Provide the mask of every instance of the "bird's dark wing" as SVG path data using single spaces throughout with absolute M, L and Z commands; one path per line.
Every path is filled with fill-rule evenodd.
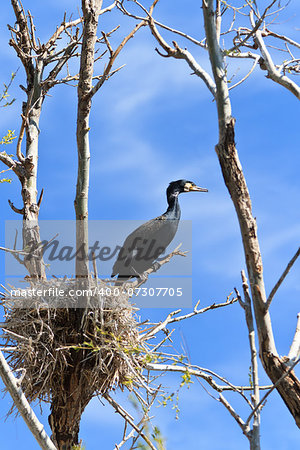
M 118 275 L 123 278 L 130 278 L 142 273 L 149 268 L 150 268 L 154 261 L 162 254 L 173 239 L 176 233 L 178 225 L 178 220 L 169 220 L 163 215 L 162 215 L 145 223 L 132 232 L 126 239 L 120 251 L 117 259 L 114 265 L 112 276 Z

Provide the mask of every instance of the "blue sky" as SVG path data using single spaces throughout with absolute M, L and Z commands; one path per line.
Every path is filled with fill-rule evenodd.
M 209 194 L 181 195 L 182 219 L 193 220 L 193 301 L 200 299 L 202 306 L 225 299 L 235 286 L 241 287 L 240 272 L 245 266 L 238 225 L 230 198 L 224 185 L 214 148 L 218 137 L 215 105 L 205 87 L 183 62 L 159 57 L 154 50 L 156 44 L 146 28 L 135 37 L 120 56 L 118 63 L 127 65 L 105 85 L 94 99 L 91 120 L 91 169 L 89 215 L 91 219 L 122 219 L 147 220 L 162 213 L 166 209 L 165 189 L 169 182 L 181 178 L 190 179 L 209 190 Z M 300 229 L 299 186 L 299 102 L 290 93 L 266 79 L 262 71 L 257 70 L 247 82 L 232 92 L 233 114 L 236 118 L 236 143 L 252 198 L 254 214 L 257 220 L 264 265 L 266 287 L 269 292 L 299 245 Z M 52 90 L 44 105 L 40 125 L 39 189 L 44 188 L 45 192 L 40 219 L 73 219 L 77 161 L 75 136 L 76 88 L 60 86 Z M 247 383 L 250 362 L 246 328 L 241 308 L 236 304 L 225 309 L 210 312 L 179 325 L 175 346 L 180 349 L 184 340 L 193 363 L 216 371 L 238 384 Z M 155 408 L 156 422 L 167 439 L 167 448 L 173 450 L 190 449 L 231 450 L 248 448 L 248 442 L 224 407 L 210 397 L 196 380 L 188 391 L 185 387 L 180 394 L 180 420 L 175 422 L 172 408 Z M 287 354 L 293 337 L 299 305 L 300 283 L 298 261 L 273 301 L 271 315 L 278 351 L 282 355 Z M 80 435 L 89 450 L 110 449 L 122 438 L 122 422 L 110 409 L 94 399 L 83 414 Z M 262 446 L 265 450 L 298 448 L 300 441 L 298 429 L 275 391 L 269 399 L 262 413 Z M 162 1 L 156 10 L 159 19 L 200 38 L 201 20 L 200 2 L 188 0 L 184 11 L 177 0 L 170 5 Z M 76 13 L 75 2 L 68 0 L 37 2 L 24 0 L 24 7 L 33 13 L 42 42 L 48 38 L 60 21 L 65 10 Z M 7 395 L 0 403 L 0 429 L 4 448 L 11 450 L 39 448 L 21 419 L 3 419 L 11 404 Z M 14 22 L 9 1 L 1 8 L 0 39 L 2 58 L 0 81 L 5 83 L 20 64 L 7 42 L 10 37 L 5 24 Z M 13 106 L 1 111 L 0 130 L 3 136 L 8 128 L 18 130 L 20 126 L 20 107 L 25 95 L 17 86 L 25 81 L 21 66 L 10 93 L 17 99 Z M 17 218 L 7 204 L 8 197 L 17 207 L 21 205 L 19 181 L 14 179 L 13 183 L 0 185 L 1 239 L 4 243 L 4 221 Z M 295 37 L 300 36 L 296 28 L 300 7 L 295 0 L 276 29 Z M 117 41 L 134 25 L 117 14 L 101 18 L 106 32 L 121 22 L 123 30 L 113 38 Z M 169 311 L 161 309 L 141 309 L 141 319 L 161 320 Z M 164 383 L 172 391 L 178 388 L 180 376 L 165 376 Z M 194 55 L 208 69 L 207 55 L 194 47 Z M 236 398 L 228 396 L 245 419 L 247 412 Z M 4 255 L 0 254 L 2 279 L 4 275 Z M 260 377 L 262 383 L 269 383 L 261 368 Z M 47 407 L 41 419 L 47 425 Z M 126 395 L 116 394 L 126 405 Z M 235 61 L 233 72 L 241 65 Z M 237 77 L 245 71 L 242 66 Z

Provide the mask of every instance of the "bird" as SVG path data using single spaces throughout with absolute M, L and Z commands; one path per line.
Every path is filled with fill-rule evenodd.
M 186 192 L 208 192 L 207 188 L 201 188 L 191 181 L 182 179 L 170 182 L 166 192 L 168 206 L 167 210 L 161 215 L 143 224 L 136 229 L 127 237 L 119 251 L 118 256 L 114 264 L 112 272 L 112 277 L 117 276 L 116 284 L 121 284 L 133 278 L 139 279 L 142 274 L 152 266 L 158 258 L 165 250 L 174 238 L 176 234 L 181 216 L 181 212 L 178 198 L 179 194 Z

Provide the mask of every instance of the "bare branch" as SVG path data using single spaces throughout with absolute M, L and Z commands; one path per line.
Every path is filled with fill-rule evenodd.
M 228 88 L 225 64 L 224 63 L 224 56 L 218 42 L 215 25 L 214 16 L 214 5 L 212 0 L 207 0 L 207 2 L 203 2 L 203 13 L 206 36 L 206 38 L 213 75 L 216 88 L 216 93 L 215 97 L 218 107 L 219 133 L 219 141 L 223 141 L 224 134 L 226 127 L 231 118 L 231 106 Z
M 58 74 L 59 74 L 63 67 L 72 56 L 73 56 L 78 44 L 78 40 L 76 40 L 72 42 L 64 49 L 63 55 L 60 56 L 57 63 L 53 69 L 51 71 L 48 76 L 43 82 L 43 87 L 47 90 L 49 90 L 55 83 L 56 85 L 56 78 Z
M 280 72 L 282 71 L 285 75 L 287 71 L 289 72 L 294 71 L 297 75 L 300 71 L 299 66 L 300 58 L 293 58 L 293 59 L 286 61 L 285 61 L 280 65 L 276 65 L 276 66 Z
M 137 427 L 142 431 L 145 423 L 151 419 L 148 416 L 150 410 L 159 392 L 161 386 L 159 386 L 157 390 L 152 396 L 150 400 L 148 403 L 141 397 L 137 391 L 133 389 L 133 392 L 136 396 L 138 400 L 141 404 L 143 412 L 143 415 L 140 421 L 138 422 Z M 135 437 L 136 430 L 132 429 L 126 436 L 126 432 L 128 423 L 125 419 L 125 424 L 124 428 L 123 439 L 118 445 L 116 443 L 115 447 L 116 449 L 120 449 L 129 439 L 134 438 L 131 448 L 134 448 L 135 441 L 139 438 L 140 434 L 139 432 Z
M 222 392 L 223 391 L 223 387 L 218 385 L 213 379 L 211 376 L 200 370 L 193 369 L 191 368 L 173 364 L 151 363 L 150 362 L 145 364 L 145 368 L 149 370 L 159 371 L 166 372 L 172 372 L 187 373 L 187 372 L 191 375 L 204 379 L 212 388 L 218 392 Z
M 196 45 L 202 47 L 202 48 L 206 48 L 205 44 L 201 41 L 198 40 L 184 32 L 181 31 L 170 27 L 160 22 L 153 18 L 155 25 L 166 30 L 185 38 L 186 39 L 190 41 Z M 123 1 L 118 1 L 117 3 L 117 7 L 126 15 L 137 20 L 144 20 L 145 18 L 136 15 L 129 12 L 124 6 Z M 142 5 L 137 2 L 134 3 L 137 3 L 147 14 L 147 11 Z
M 173 251 L 162 260 L 160 261 L 155 262 L 150 268 L 141 274 L 140 279 L 138 279 L 130 284 L 131 289 L 132 288 L 136 288 L 140 286 L 146 282 L 150 274 L 159 270 L 162 266 L 170 261 L 172 257 L 177 256 L 186 256 L 186 252 L 179 251 L 179 247 L 180 248 L 182 244 L 179 244 L 175 249 L 174 251 Z
M 73 21 L 65 23 L 67 22 L 63 21 L 61 24 L 57 29 L 54 34 L 53 34 L 45 45 L 45 49 L 49 50 L 54 44 L 56 41 L 65 30 L 72 27 L 75 27 L 80 24 L 83 20 L 81 17 Z
M 4 251 L 9 253 L 16 254 L 24 255 L 38 258 L 39 257 L 35 255 L 31 252 L 27 252 L 23 250 L 15 250 L 7 248 L 0 246 L 0 250 Z
M 248 52 L 244 52 L 230 53 L 226 53 L 226 57 L 227 56 L 231 58 L 237 58 L 246 59 L 248 58 L 256 60 L 258 58 L 260 58 L 260 55 L 249 51 Z
M 265 9 L 262 15 L 260 16 L 259 21 L 258 19 L 254 25 L 254 21 L 252 30 L 248 33 L 244 39 L 236 45 L 227 51 L 230 53 L 236 51 L 246 43 L 250 38 L 250 37 L 254 36 L 256 32 L 259 28 L 263 22 L 266 16 L 269 9 L 275 4 L 277 0 L 273 0 Z M 253 14 L 253 8 L 250 14 L 254 15 Z
M 250 295 L 249 290 L 248 282 L 244 271 L 241 272 L 243 285 L 244 297 L 244 301 L 242 305 L 245 313 L 245 317 L 248 330 L 248 334 L 251 357 L 251 371 L 253 387 L 253 393 L 252 400 L 254 408 L 257 406 L 260 400 L 260 392 L 258 370 L 257 352 L 256 348 L 255 337 L 255 332 L 253 320 L 252 308 Z M 258 408 L 254 415 L 254 419 L 252 433 L 251 438 L 252 442 L 259 443 L 260 427 L 260 411 Z
M 231 415 L 235 420 L 240 427 L 243 432 L 243 433 L 250 441 L 250 437 L 249 432 L 250 431 L 249 427 L 241 418 L 236 412 L 234 409 L 224 397 L 221 393 L 218 400 L 224 405 Z
M 102 35 L 104 42 L 105 42 L 108 49 L 109 53 L 112 58 L 113 54 L 113 50 L 108 39 L 107 34 L 102 31 Z
M 113 407 L 117 413 L 121 415 L 130 425 L 144 440 L 149 446 L 152 450 L 157 450 L 156 448 L 149 439 L 141 430 L 137 425 L 135 425 L 133 417 L 120 405 L 107 394 L 103 396 Z
M 0 152 L 0 161 L 4 163 L 8 168 L 12 169 L 19 179 L 23 177 L 25 172 L 24 168 L 20 162 L 14 160 L 5 152 Z
M 253 386 L 236 386 L 231 383 L 223 377 L 222 377 L 207 369 L 203 369 L 201 368 L 197 369 L 193 368 L 194 366 L 187 365 L 185 366 L 173 364 L 155 363 L 150 362 L 145 364 L 145 369 L 156 371 L 165 372 L 189 373 L 190 375 L 204 379 L 214 390 L 218 392 L 229 391 L 233 391 L 239 393 L 246 401 L 251 408 L 252 406 L 248 399 L 243 395 L 243 391 L 253 390 Z M 217 384 L 212 377 L 212 375 L 215 376 L 227 384 L 223 385 Z M 263 390 L 271 388 L 270 386 L 263 386 L 259 388 Z
M 300 313 L 298 313 L 297 316 L 297 322 L 296 329 L 293 340 L 288 356 L 289 362 L 288 360 L 287 365 L 290 365 L 295 362 L 295 360 L 299 359 L 300 355 Z
M 140 335 L 140 340 L 144 341 L 149 339 L 155 335 L 160 331 L 165 329 L 168 324 L 184 320 L 203 313 L 209 310 L 215 309 L 233 304 L 237 301 L 237 298 L 230 299 L 231 293 L 227 298 L 226 302 L 220 303 L 213 303 L 213 304 L 199 310 L 198 307 L 200 300 L 196 304 L 192 312 L 178 317 L 173 317 L 181 312 L 181 309 L 169 313 L 165 320 L 157 324 L 148 331 Z M 168 257 L 156 264 L 160 264 L 160 266 L 168 262 L 171 258 L 173 256 L 177 254 L 181 254 L 177 251 L 178 247 L 172 253 L 168 255 Z M 145 273 L 151 273 L 154 269 L 150 268 L 148 271 L 144 272 L 143 277 Z M 130 285 L 138 283 L 139 282 L 135 282 Z
M 247 426 L 250 422 L 253 416 L 257 411 L 258 409 L 262 407 L 265 402 L 267 398 L 271 393 L 290 373 L 298 363 L 299 363 L 300 359 L 298 359 L 291 365 L 293 366 L 289 367 L 287 371 L 282 374 L 282 375 L 276 382 L 268 392 L 264 395 L 260 401 L 253 410 L 249 416 L 246 422 L 246 424 Z
M 140 23 L 136 25 L 134 29 L 124 38 L 115 51 L 113 51 L 107 39 L 107 35 L 103 34 L 103 38 L 104 38 L 107 45 L 110 53 L 110 57 L 109 62 L 105 69 L 103 74 L 97 83 L 93 88 L 90 93 L 91 98 L 101 87 L 105 81 L 121 68 L 114 70 L 116 71 L 111 72 L 112 67 L 117 57 L 123 48 L 126 44 L 135 34 L 139 29 L 147 24 L 147 22 L 144 18 Z M 152 4 L 147 13 L 151 17 L 153 10 L 155 6 L 158 2 L 158 0 L 154 0 Z
M 21 163 L 24 163 L 25 159 L 24 155 L 22 154 L 21 147 L 22 142 L 26 125 L 27 119 L 28 121 L 28 117 L 30 106 L 30 100 L 28 100 L 27 105 L 27 109 L 24 116 L 23 114 L 21 115 L 22 121 L 21 126 L 19 134 L 18 139 L 16 150 L 16 154 L 18 158 Z
M 150 353 L 154 353 L 155 352 L 168 340 L 172 342 L 170 338 L 171 338 L 171 336 L 175 330 L 171 330 L 157 345 L 150 350 Z
M 31 51 L 33 47 L 25 13 L 22 4 L 19 0 L 10 0 L 13 7 L 17 23 L 19 27 L 19 30 L 17 34 L 15 34 L 17 41 L 13 37 L 13 32 L 15 31 L 12 27 L 8 26 L 9 30 L 12 32 L 12 36 L 9 43 L 15 50 L 21 61 L 24 67 L 28 78 L 32 80 L 34 72 L 34 68 L 32 60 Z
M 20 0 L 11 0 L 11 3 L 13 7 L 16 18 L 16 20 L 19 26 L 19 31 L 22 37 L 19 44 L 21 49 L 24 53 L 29 55 L 32 47 L 31 42 L 30 34 L 29 31 L 26 17 L 22 4 Z
M 279 279 L 271 291 L 268 297 L 266 304 L 266 310 L 268 310 L 275 295 L 277 291 L 286 277 L 293 265 L 296 261 L 300 254 L 300 247 L 299 247 L 295 254 L 291 259 L 287 265 L 287 266 Z
M 13 203 L 9 200 L 8 201 L 9 205 L 14 212 L 19 214 L 23 215 L 24 211 L 24 208 L 20 209 L 16 208 Z
M 34 412 L 30 406 L 22 390 L 18 381 L 14 376 L 5 359 L 1 351 L 0 352 L 0 374 L 5 385 L 24 420 L 31 431 L 33 435 L 42 449 L 47 450 L 56 450 L 55 446 L 49 437 L 46 433 L 43 425 L 39 421 Z
M 106 12 L 110 12 L 117 4 L 117 0 L 115 0 L 112 4 L 105 8 L 100 11 L 99 15 L 105 14 Z
M 263 36 L 271 36 L 279 39 L 284 41 L 289 44 L 294 46 L 299 49 L 300 49 L 300 43 L 297 42 L 291 39 L 286 36 L 278 34 L 268 29 L 265 29 L 265 32 Z
M 0 174 L 2 174 L 12 170 L 11 166 L 10 168 L 5 169 L 1 171 L 0 170 Z
M 90 97 L 94 96 L 102 86 L 107 79 L 112 76 L 111 70 L 114 63 L 117 57 L 123 48 L 126 44 L 135 34 L 141 27 L 145 26 L 146 23 L 143 21 L 138 24 L 135 27 L 122 41 L 118 47 L 115 51 L 112 51 L 112 49 L 109 44 L 110 57 L 109 61 L 102 75 L 97 83 L 92 89 L 90 93 Z M 107 36 L 105 35 L 106 40 L 107 40 Z
M 255 68 L 260 58 L 258 55 L 255 59 L 253 64 L 250 70 L 243 78 L 233 85 L 229 87 L 229 91 L 235 88 L 241 84 L 251 75 Z
M 141 335 L 140 335 L 139 339 L 142 341 L 148 340 L 160 331 L 164 329 L 168 324 L 173 316 L 179 313 L 182 310 L 177 310 L 168 314 L 168 315 L 165 320 L 161 322 L 154 327 L 149 331 Z
M 29 10 L 28 9 L 28 14 L 30 26 L 30 33 L 32 46 L 35 51 L 37 51 L 38 48 L 35 37 L 35 27 L 33 22 L 33 18 Z
M 161 46 L 166 52 L 168 54 L 164 55 L 157 49 L 156 50 L 161 56 L 168 57 L 173 57 L 179 59 L 185 59 L 192 70 L 194 75 L 195 74 L 200 77 L 205 83 L 215 98 L 215 86 L 212 79 L 208 73 L 200 66 L 189 51 L 185 49 L 181 49 L 175 41 L 173 41 L 174 48 L 169 45 L 163 38 L 159 32 L 156 25 L 160 26 L 174 33 L 179 34 L 187 39 L 192 40 L 196 44 L 205 47 L 205 45 L 200 42 L 193 39 L 189 36 L 183 33 L 161 24 L 153 19 L 151 8 L 148 12 L 144 6 L 136 0 L 132 0 L 147 14 L 147 18 L 140 18 L 147 24 L 148 24 L 153 35 Z M 118 2 L 118 5 L 123 12 L 127 15 L 135 18 L 139 17 L 133 15 L 126 10 L 123 5 L 123 2 Z
M 231 295 L 230 293 L 227 298 L 226 302 L 218 303 L 213 303 L 213 304 L 198 310 L 198 306 L 200 302 L 199 300 L 195 306 L 194 311 L 185 315 L 177 317 L 172 318 L 168 323 L 172 323 L 187 319 L 196 315 L 204 313 L 207 311 L 211 310 L 216 309 L 230 305 L 236 302 L 237 301 L 237 297 L 230 299 Z
M 222 20 L 221 13 L 221 9 L 220 0 L 217 0 L 216 3 L 216 9 L 215 13 L 216 19 L 215 18 L 216 24 L 216 31 L 218 42 L 220 41 L 221 29 L 221 24 Z
M 75 74 L 77 75 L 69 75 L 60 79 L 54 80 L 51 84 L 51 86 L 62 84 L 68 84 L 72 81 L 78 81 L 79 79 L 79 74 Z M 75 86 L 77 85 L 73 85 L 71 86 Z
M 5 165 L 9 167 L 9 169 L 13 169 L 15 165 L 16 162 L 5 152 L 0 152 L 0 161 L 4 163 Z
M 256 29 L 255 34 L 255 39 L 258 46 L 262 55 L 263 61 L 265 66 L 268 73 L 268 77 L 272 79 L 272 80 L 286 88 L 300 100 L 300 88 L 298 85 L 285 75 L 282 75 L 279 70 L 277 70 L 275 66 L 271 56 L 265 44 L 263 39 L 261 30 Z M 253 26 L 254 24 L 253 17 L 250 12 L 250 19 Z
M 39 199 L 37 203 L 37 206 L 39 209 L 43 198 L 44 190 L 43 188 L 42 188 Z
M 152 17 L 149 14 L 149 26 L 151 31 L 153 35 L 161 46 L 166 52 L 168 57 L 173 57 L 177 59 L 185 59 L 189 66 L 193 71 L 193 73 L 202 79 L 214 97 L 215 97 L 216 93 L 216 88 L 214 83 L 211 77 L 197 62 L 189 51 L 185 49 L 181 49 L 175 41 L 173 41 L 173 47 L 170 46 L 163 38 L 158 31 L 158 30 Z

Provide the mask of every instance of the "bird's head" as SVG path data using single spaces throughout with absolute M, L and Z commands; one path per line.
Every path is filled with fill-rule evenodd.
M 196 185 L 194 182 L 182 179 L 183 180 L 180 180 L 174 181 L 170 183 L 167 189 L 167 194 L 168 196 L 177 195 L 184 192 L 190 192 L 194 191 L 199 192 L 208 192 L 207 188 L 202 188 Z

